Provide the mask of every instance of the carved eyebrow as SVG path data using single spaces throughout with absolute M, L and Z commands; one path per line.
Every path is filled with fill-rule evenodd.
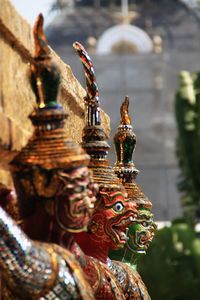
M 139 213 L 138 216 L 138 218 L 144 217 L 144 218 L 149 220 L 150 218 L 151 220 L 151 216 L 144 213 Z
M 106 208 L 108 206 L 112 207 L 110 206 L 113 206 L 115 203 L 120 202 L 122 205 L 124 201 L 124 198 L 120 196 L 121 197 L 114 197 L 109 199 L 109 201 L 107 201 L 106 205 L 105 203 Z

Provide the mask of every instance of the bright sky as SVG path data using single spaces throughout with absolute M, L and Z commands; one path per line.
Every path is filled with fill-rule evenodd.
M 10 0 L 20 14 L 21 14 L 32 26 L 35 21 L 38 14 L 41 13 L 44 15 L 45 19 L 45 25 L 46 25 L 51 21 L 55 14 L 51 13 L 50 15 L 49 12 L 50 8 L 53 1 L 54 0 Z

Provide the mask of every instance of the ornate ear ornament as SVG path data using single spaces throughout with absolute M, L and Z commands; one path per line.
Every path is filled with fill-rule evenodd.
M 98 230 L 99 224 L 93 220 L 89 223 L 88 229 L 89 227 L 89 232 L 95 234 Z
M 84 100 L 86 109 L 85 111 L 86 117 L 86 121 L 82 137 L 82 145 L 91 158 L 89 166 L 92 169 L 94 181 L 102 188 L 104 187 L 113 188 L 117 190 L 123 189 L 124 190 L 122 185 L 110 166 L 107 158 L 110 147 L 107 142 L 105 134 L 103 129 L 101 125 L 100 110 L 99 103 L 99 92 L 98 87 L 96 82 L 96 78 L 93 64 L 87 52 L 81 44 L 76 42 L 72 45 L 78 54 L 83 65 L 86 81 L 86 85 L 87 95 Z

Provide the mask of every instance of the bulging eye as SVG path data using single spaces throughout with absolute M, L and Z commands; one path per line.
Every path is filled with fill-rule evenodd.
M 78 186 L 73 190 L 77 193 L 80 193 L 84 191 L 85 189 L 85 187 L 83 186 Z
M 148 227 L 150 225 L 146 222 L 143 222 L 141 223 L 143 227 Z
M 120 212 L 123 211 L 124 207 L 124 205 L 120 202 L 118 202 L 114 204 L 113 208 L 116 212 Z

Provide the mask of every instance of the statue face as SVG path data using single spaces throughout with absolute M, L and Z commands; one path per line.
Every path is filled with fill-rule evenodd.
M 73 232 L 78 232 L 86 230 L 89 221 L 94 207 L 94 203 L 96 200 L 95 196 L 98 190 L 96 184 L 93 183 L 91 174 L 87 167 L 82 167 L 74 169 L 70 172 L 59 172 L 58 174 L 61 182 L 56 198 L 56 219 L 60 226 L 65 230 Z
M 156 225 L 153 221 L 153 215 L 149 209 L 140 207 L 139 209 L 138 207 L 138 217 L 135 223 L 132 224 L 129 228 L 128 233 L 128 237 L 127 246 L 129 250 L 134 252 L 145 253 L 149 246 L 149 245 L 153 238 L 157 227 Z
M 92 238 L 97 241 L 107 246 L 111 249 L 115 250 L 123 247 L 127 240 L 127 234 L 129 225 L 133 223 L 136 218 L 137 214 L 136 203 L 129 201 L 125 198 L 123 193 L 119 191 L 106 192 L 100 191 L 98 195 L 95 209 L 88 227 L 89 230 L 93 233 Z
M 88 223 L 94 207 L 94 203 L 96 200 L 95 196 L 98 190 L 97 185 L 93 183 L 91 174 L 87 167 L 78 167 L 70 171 L 70 170 L 61 169 L 48 171 L 40 168 L 30 169 L 24 172 L 18 173 L 14 178 L 21 211 L 21 216 L 26 218 L 36 212 L 36 202 L 38 201 L 42 204 L 44 204 L 44 208 L 49 215 L 54 218 L 61 228 L 67 231 L 77 232 L 85 230 Z

